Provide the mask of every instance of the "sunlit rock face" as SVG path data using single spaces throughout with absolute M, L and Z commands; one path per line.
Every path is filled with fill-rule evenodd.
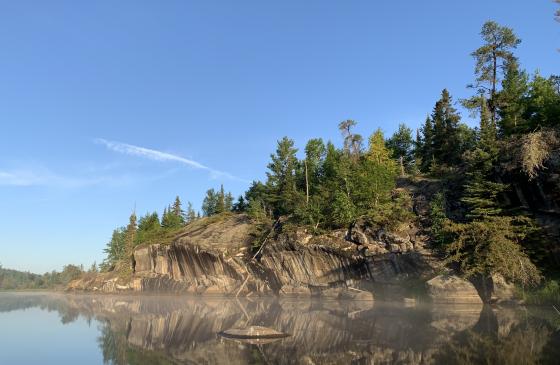
M 132 278 L 126 280 L 111 273 L 101 274 L 94 278 L 82 279 L 70 284 L 69 290 L 88 290 L 112 293 L 126 291 L 151 292 L 165 292 L 230 295 L 235 296 L 261 295 L 300 296 L 321 296 L 331 298 L 353 298 L 373 301 L 372 284 L 394 284 L 411 277 L 416 278 L 431 272 L 431 267 L 421 252 L 416 251 L 392 253 L 386 250 L 373 256 L 363 242 L 352 242 L 347 231 L 337 231 L 321 236 L 312 236 L 302 231 L 283 233 L 281 229 L 269 239 L 256 259 L 252 248 L 254 226 L 246 215 L 239 214 L 201 220 L 187 226 L 171 244 L 153 244 L 135 248 L 132 261 L 133 273 Z M 361 233 L 370 244 L 386 245 L 375 240 L 386 239 L 391 242 L 396 242 L 395 234 L 372 232 L 363 227 L 354 227 L 354 235 L 359 228 Z M 412 245 L 409 230 L 404 231 L 407 238 L 408 245 Z

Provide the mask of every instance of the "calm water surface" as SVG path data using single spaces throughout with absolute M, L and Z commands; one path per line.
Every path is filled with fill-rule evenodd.
M 405 307 L 401 304 L 389 303 L 283 300 L 245 300 L 158 296 L 101 296 L 25 293 L 0 293 L 0 364 L 286 364 L 560 364 L 560 316 L 552 310 L 540 308 L 498 308 L 470 306 L 424 306 Z M 261 325 L 292 334 L 288 337 L 264 344 L 255 344 L 222 338 L 217 335 L 219 331 L 249 325 Z

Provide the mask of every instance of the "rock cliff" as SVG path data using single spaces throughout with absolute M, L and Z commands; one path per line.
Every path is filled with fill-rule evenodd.
M 429 253 L 423 247 L 425 239 L 414 224 L 405 225 L 399 232 L 372 231 L 368 227 L 358 224 L 350 230 L 342 230 L 319 236 L 313 236 L 302 230 L 286 232 L 281 224 L 277 226 L 257 258 L 253 258 L 254 250 L 251 245 L 254 240 L 255 228 L 248 216 L 240 213 L 202 219 L 185 227 L 171 244 L 155 244 L 138 247 L 134 251 L 132 263 L 133 273 L 131 277 L 120 277 L 115 273 L 106 273 L 72 282 L 69 290 L 87 290 L 105 292 L 134 291 L 154 291 L 236 295 L 241 296 L 256 295 L 317 296 L 339 298 L 344 297 L 370 299 L 373 286 L 380 284 L 395 284 L 410 277 L 429 276 L 431 272 Z

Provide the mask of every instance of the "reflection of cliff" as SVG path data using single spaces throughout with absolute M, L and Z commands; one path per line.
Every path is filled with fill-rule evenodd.
M 259 363 L 284 364 L 300 363 L 307 364 L 359 363 L 370 364 L 536 363 L 548 358 L 544 349 L 559 348 L 560 338 L 557 328 L 541 313 L 467 306 L 433 306 L 406 308 L 402 306 L 367 302 L 272 300 L 244 301 L 179 297 L 160 297 L 74 296 L 44 297 L 37 305 L 59 311 L 63 319 L 71 315 L 97 319 L 100 323 L 99 347 L 108 363 L 119 364 L 236 364 Z M 261 325 L 291 334 L 290 337 L 268 344 L 256 346 L 219 338 L 217 333 L 227 328 Z

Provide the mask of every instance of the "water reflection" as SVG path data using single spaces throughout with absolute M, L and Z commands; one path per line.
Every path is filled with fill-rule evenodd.
M 128 297 L 61 295 L 12 295 L 0 294 L 0 312 L 36 306 L 48 311 L 57 310 L 63 324 L 81 317 L 96 321 L 99 327 L 98 345 L 106 363 L 117 364 L 347 364 L 521 364 L 556 363 L 560 355 L 560 317 L 552 311 L 540 309 L 500 309 L 472 306 L 419 306 L 407 308 L 399 304 L 357 302 L 266 300 L 243 301 L 178 297 Z M 266 326 L 292 335 L 270 343 L 251 344 L 219 337 L 216 333 L 231 328 L 240 328 L 249 325 Z

